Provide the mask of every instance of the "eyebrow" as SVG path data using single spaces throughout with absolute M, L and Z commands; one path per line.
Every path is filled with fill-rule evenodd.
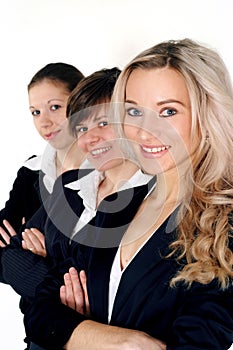
M 54 101 L 59 101 L 64 102 L 64 100 L 62 99 L 56 98 L 55 98 L 48 100 L 47 103 L 50 103 Z M 37 108 L 36 107 L 32 106 L 29 106 L 29 109 L 33 108 Z
M 172 99 L 166 99 L 168 100 L 163 100 L 159 102 L 156 103 L 157 106 L 160 106 L 164 104 L 171 103 L 177 103 L 183 106 L 184 106 L 186 105 L 182 102 L 178 100 Z M 138 103 L 134 101 L 129 99 L 130 100 L 125 100 L 126 103 L 130 103 L 138 105 Z
M 91 120 L 95 121 L 99 122 L 98 121 L 103 119 L 104 118 L 108 119 L 109 118 L 105 115 L 100 115 L 96 116 L 93 117 L 89 116 L 90 117 L 85 118 L 75 125 L 80 126 L 84 125 L 85 126 L 86 122 L 85 124 L 85 120 L 91 119 Z
M 54 98 L 49 100 L 48 99 L 48 103 L 50 103 L 54 101 L 62 101 L 63 103 L 64 99 Z
M 135 101 L 131 100 L 125 100 L 126 103 L 130 103 L 138 105 L 137 104 Z
M 168 100 L 163 100 L 157 103 L 158 106 L 160 106 L 167 103 L 177 103 L 183 105 L 181 106 L 185 106 L 184 103 L 178 100 L 172 99 L 166 99 Z

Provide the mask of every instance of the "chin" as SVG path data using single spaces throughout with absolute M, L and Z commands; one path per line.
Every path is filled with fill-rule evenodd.
M 99 171 L 103 172 L 106 171 L 113 169 L 119 166 L 123 163 L 122 160 L 121 158 L 121 160 L 117 159 L 113 160 L 110 160 L 106 161 L 101 164 L 99 163 L 98 165 L 96 164 L 95 168 Z

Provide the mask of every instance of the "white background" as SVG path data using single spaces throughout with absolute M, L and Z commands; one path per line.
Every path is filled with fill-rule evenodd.
M 115 66 L 122 68 L 132 58 L 141 51 L 163 40 L 188 37 L 208 45 L 218 50 L 225 61 L 233 78 L 233 49 L 232 28 L 233 0 L 8 0 L 0 3 L 0 81 L 1 113 L 0 142 L 1 170 L 0 187 L 0 206 L 3 207 L 7 198 L 17 171 L 23 161 L 33 154 L 39 154 L 43 152 L 45 145 L 34 129 L 31 116 L 28 109 L 27 85 L 34 74 L 47 63 L 61 61 L 75 65 L 86 75 L 100 69 Z M 19 296 L 15 294 L 9 286 L 0 285 L 0 349 L 24 350 L 23 340 L 24 334 L 22 318 L 18 306 Z

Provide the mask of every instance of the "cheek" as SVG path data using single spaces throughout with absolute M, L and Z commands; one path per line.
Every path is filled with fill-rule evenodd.
M 79 148 L 84 152 L 86 152 L 86 147 L 85 138 L 86 137 L 82 136 L 78 138 L 77 143 L 78 148 Z
M 188 150 L 190 150 L 191 144 L 191 139 L 190 141 L 191 135 L 191 126 L 189 125 L 184 125 L 183 128 L 179 128 L 178 127 L 177 132 L 180 138 L 182 143 L 186 146 Z
M 61 126 L 62 127 L 66 127 L 66 126 L 68 123 L 67 119 L 64 113 L 59 114 L 55 119 L 54 117 L 54 123 L 55 123 Z
M 111 128 L 113 127 L 106 127 L 102 129 L 101 136 L 104 140 L 110 140 L 110 141 L 118 139 L 117 138 L 117 137 L 113 129 Z
M 134 127 L 136 126 L 124 125 L 124 132 L 127 139 L 132 140 L 133 140 L 133 141 L 137 139 L 137 136 L 138 128 Z
M 34 118 L 33 121 L 35 127 L 38 132 L 40 133 L 40 124 L 38 120 Z

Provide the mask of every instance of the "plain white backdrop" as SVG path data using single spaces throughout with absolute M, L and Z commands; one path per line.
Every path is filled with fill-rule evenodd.
M 163 40 L 172 39 L 179 39 L 188 37 L 206 44 L 215 49 L 221 54 L 233 78 L 233 59 L 232 24 L 233 0 L 92 0 L 10 0 L 0 3 L 0 84 L 1 112 L 0 145 L 1 166 L 0 179 L 0 204 L 3 208 L 17 171 L 23 161 L 33 154 L 42 154 L 46 143 L 36 134 L 28 108 L 27 85 L 33 75 L 47 63 L 61 61 L 75 65 L 86 75 L 102 68 L 109 68 L 113 66 L 121 68 L 132 58 L 141 51 Z M 0 285 L 0 349 L 24 350 L 24 331 L 22 317 L 18 307 L 19 297 L 9 286 Z

